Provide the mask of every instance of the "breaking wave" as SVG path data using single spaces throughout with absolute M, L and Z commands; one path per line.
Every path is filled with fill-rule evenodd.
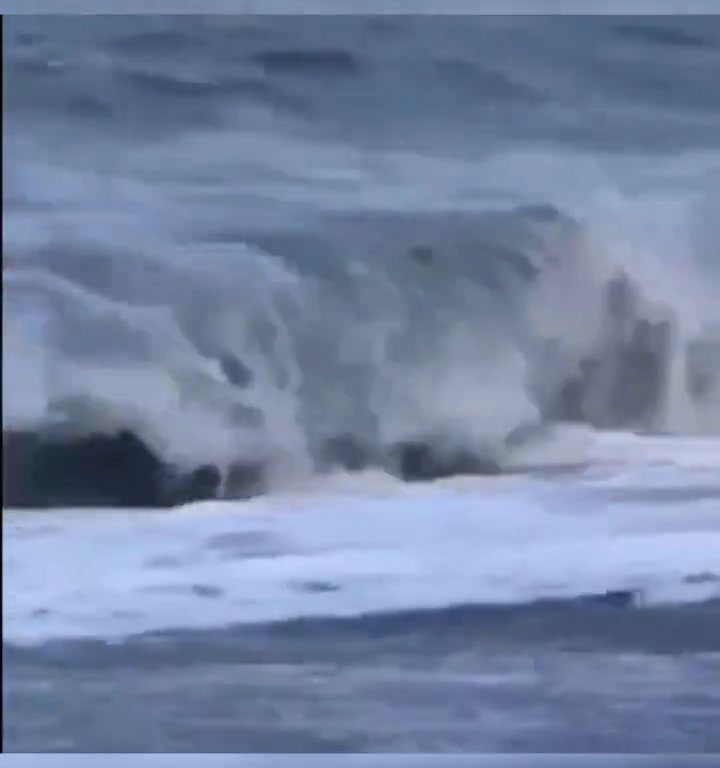
M 705 433 L 717 428 L 720 343 L 705 320 L 699 290 L 692 305 L 695 318 L 612 258 L 617 253 L 593 237 L 591 230 L 552 209 L 528 209 L 488 215 L 366 216 L 331 221 L 324 229 L 202 249 L 188 263 L 70 243 L 7 253 L 4 274 L 4 429 L 55 432 L 74 437 L 130 430 L 166 461 L 185 469 L 213 463 L 225 474 L 234 462 L 261 461 L 279 477 L 312 471 L 328 447 L 342 445 L 334 459 L 346 463 L 350 438 L 369 455 L 404 440 L 448 444 L 502 457 L 527 427 L 561 421 L 583 421 L 596 427 Z
M 378 148 L 348 129 L 344 146 L 321 118 L 346 105 L 348 82 L 368 99 L 390 76 L 378 66 L 388 39 L 401 40 L 402 28 L 338 27 L 337 47 L 321 49 L 306 21 L 297 48 L 279 45 L 281 21 L 259 31 L 240 26 L 163 29 L 121 30 L 109 41 L 88 25 L 86 41 L 63 56 L 62 30 L 8 34 L 10 82 L 3 259 L 3 431 L 19 476 L 40 447 L 126 433 L 179 474 L 210 468 L 204 479 L 229 494 L 275 485 L 338 465 L 348 470 L 376 464 L 411 480 L 461 472 L 502 471 L 514 450 L 558 422 L 575 421 L 599 428 L 720 434 L 720 315 L 716 298 L 717 264 L 701 262 L 703 248 L 692 219 L 700 209 L 703 233 L 714 220 L 711 202 L 696 194 L 690 202 L 631 201 L 574 150 L 499 150 L 458 159 L 456 147 L 432 156 Z M 427 99 L 473 87 L 510 116 L 545 102 L 519 76 L 485 73 L 458 29 L 450 62 L 433 57 Z M 160 98 L 177 131 L 158 137 L 126 126 L 128 104 L 140 114 Z M 62 93 L 76 105 L 104 97 L 106 110 L 47 119 L 40 104 Z M 420 74 L 417 52 L 402 48 L 397 78 L 415 84 Z M 308 113 L 288 115 L 276 98 L 302 100 L 317 120 L 308 130 Z M 441 103 L 426 103 L 421 128 L 428 131 Z M 79 132 L 58 149 L 54 142 L 70 120 Z M 497 195 L 489 204 L 473 186 L 481 181 Z M 180 52 L 201 62 L 193 73 L 177 58 Z M 376 41 L 364 60 L 357 37 Z M 506 34 L 489 20 L 488 41 Z M 539 110 L 539 136 L 553 122 Z M 414 34 L 435 36 L 436 28 L 420 25 Z

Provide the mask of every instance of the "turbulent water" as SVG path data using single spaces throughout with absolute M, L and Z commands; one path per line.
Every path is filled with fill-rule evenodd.
M 266 494 L 251 501 L 209 501 L 166 511 L 3 511 L 5 745 L 14 750 L 718 751 L 720 660 L 720 228 L 720 22 L 717 17 L 123 17 L 9 18 L 4 23 L 3 432 L 78 438 L 130 429 L 163 461 L 185 470 L 212 464 L 225 478 L 235 462 L 259 462 L 267 474 Z M 413 439 L 493 454 L 499 475 L 407 485 L 373 461 L 359 474 L 330 473 L 321 465 L 325 440 L 347 435 L 378 452 Z

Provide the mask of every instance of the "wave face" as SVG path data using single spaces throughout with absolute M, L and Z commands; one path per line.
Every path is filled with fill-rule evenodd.
M 69 19 L 9 19 L 4 29 L 6 81 L 3 313 L 3 430 L 68 438 L 131 431 L 165 462 L 188 472 L 209 464 L 219 468 L 227 487 L 231 466 L 263 464 L 272 485 L 316 470 L 331 439 L 334 462 L 362 464 L 389 446 L 427 444 L 491 455 L 501 467 L 525 426 L 571 420 L 605 428 L 720 434 L 720 322 L 717 249 L 720 107 L 714 81 L 720 55 L 718 18 L 673 20 L 557 19 L 549 31 L 540 19 L 475 18 L 85 17 Z

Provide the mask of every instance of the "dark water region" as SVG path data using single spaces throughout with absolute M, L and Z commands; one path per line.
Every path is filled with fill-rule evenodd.
M 473 608 L 338 621 L 296 621 L 261 627 L 239 627 L 216 631 L 154 633 L 114 644 L 96 641 L 50 642 L 35 648 L 4 646 L 5 748 L 11 750 L 274 752 L 310 751 L 667 752 L 710 752 L 720 749 L 715 727 L 718 705 L 720 621 L 717 606 L 630 610 L 604 605 L 561 604 L 556 606 Z
M 101 17 L 83 25 L 61 18 L 49 28 L 43 20 L 14 20 L 6 34 L 10 72 L 7 99 L 17 118 L 36 119 L 38 110 L 48 119 L 70 121 L 82 130 L 114 129 L 121 139 L 158 137 L 229 120 L 227 107 L 242 103 L 267 107 L 303 127 L 309 124 L 326 139 L 336 136 L 344 141 L 441 142 L 444 149 L 461 151 L 470 139 L 497 139 L 501 124 L 504 137 L 520 141 L 541 139 L 628 152 L 717 145 L 716 119 L 719 102 L 713 87 L 719 36 L 714 17 L 485 17 L 481 16 L 261 17 Z M 660 122 L 642 108 L 661 110 Z M 412 125 L 412 136 L 400 133 Z M 530 108 L 534 119 L 524 119 Z

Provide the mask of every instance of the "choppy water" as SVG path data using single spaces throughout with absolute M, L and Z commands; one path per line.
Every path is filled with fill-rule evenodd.
M 4 24 L 3 428 L 44 432 L 58 425 L 74 433 L 132 427 L 162 458 L 186 467 L 258 456 L 272 467 L 271 494 L 248 502 L 211 502 L 170 510 L 3 510 L 4 739 L 9 750 L 210 751 L 718 751 L 720 671 L 720 427 L 717 220 L 720 171 L 720 24 L 715 18 L 259 17 L 12 18 Z M 609 281 L 619 268 L 640 292 L 642 318 L 667 318 L 674 334 L 661 394 L 644 435 L 560 425 L 548 438 L 513 451 L 499 476 L 407 485 L 378 471 L 317 477 L 312 462 L 319 439 L 348 430 L 378 444 L 425 434 L 487 444 L 544 415 L 543 394 L 585 356 L 607 346 L 602 310 Z M 245 363 L 253 381 L 245 390 L 231 384 L 217 361 L 229 353 Z M 623 410 L 599 387 L 590 421 L 612 421 Z M 690 383 L 699 370 L 706 384 L 700 397 Z M 239 417 L 241 407 L 261 414 L 251 425 Z

